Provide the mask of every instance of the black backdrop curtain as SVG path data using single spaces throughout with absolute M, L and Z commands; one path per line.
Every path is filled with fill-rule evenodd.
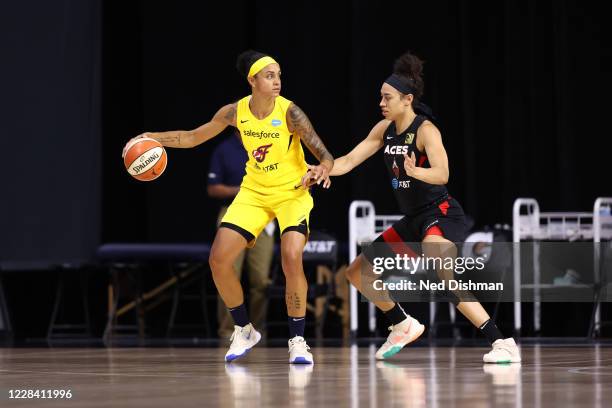
M 378 106 L 381 81 L 390 73 L 394 59 L 408 49 L 425 59 L 425 101 L 434 109 L 449 157 L 451 173 L 449 189 L 479 225 L 511 221 L 511 203 L 518 196 L 536 197 L 544 210 L 589 210 L 597 196 L 612 195 L 608 175 L 605 120 L 611 86 L 606 68 L 612 54 L 603 3 L 572 0 L 550 1 L 498 1 L 370 2 L 354 0 L 337 2 L 332 8 L 328 2 L 233 1 L 229 2 L 104 2 L 104 159 L 103 239 L 108 240 L 195 241 L 213 238 L 217 206 L 205 193 L 205 177 L 211 151 L 218 139 L 189 150 L 169 149 L 169 165 L 163 177 L 149 184 L 131 180 L 123 170 L 119 152 L 127 139 L 142 132 L 193 128 L 209 120 L 218 108 L 248 93 L 245 80 L 234 69 L 235 56 L 248 47 L 268 52 L 280 61 L 283 72 L 283 95 L 295 101 L 307 113 L 331 152 L 338 157 L 352 149 L 381 117 Z M 331 191 L 315 190 L 315 208 L 310 219 L 313 228 L 327 229 L 346 240 L 348 206 L 353 199 L 372 199 L 380 213 L 398 212 L 379 153 L 346 177 L 335 178 Z
M 101 198 L 100 167 L 101 89 L 101 2 L 97 0 L 70 0 L 54 1 L 29 0 L 3 3 L 0 15 L 0 187 L 0 263 L 2 268 L 44 268 L 50 264 L 89 260 L 100 240 Z

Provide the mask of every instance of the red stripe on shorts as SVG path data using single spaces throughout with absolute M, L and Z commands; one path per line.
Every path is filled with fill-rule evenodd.
M 444 237 L 443 231 L 436 225 L 435 225 L 431 227 L 425 232 L 425 236 L 434 235 Z
M 412 257 L 418 257 L 418 255 L 405 243 L 397 232 L 392 226 L 382 233 L 383 240 L 390 245 L 394 253 L 401 254 L 405 254 Z

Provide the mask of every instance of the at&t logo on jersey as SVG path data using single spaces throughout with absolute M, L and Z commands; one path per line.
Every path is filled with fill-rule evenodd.
M 256 168 L 258 170 L 262 170 L 266 173 L 268 172 L 277 170 L 278 168 L 279 163 L 277 162 L 278 163 L 274 163 L 261 167 L 258 163 L 254 163 L 254 168 Z
M 260 163 L 264 161 L 266 156 L 269 151 L 269 149 L 272 145 L 273 144 L 269 144 L 267 145 L 263 145 L 252 151 L 252 155 L 255 160 Z
M 409 154 L 409 146 L 407 145 L 387 145 L 385 148 L 384 153 L 386 154 L 401 155 L 405 154 Z
M 396 178 L 393 178 L 391 181 L 393 189 L 397 190 L 399 188 L 405 189 L 410 187 L 410 180 L 401 181 Z
M 262 167 L 263 171 L 267 173 L 267 172 L 277 170 L 278 168 L 278 164 L 280 163 L 275 163 Z

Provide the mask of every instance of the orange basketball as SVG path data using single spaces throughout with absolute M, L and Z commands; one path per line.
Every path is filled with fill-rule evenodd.
M 129 174 L 140 181 L 150 181 L 156 179 L 164 172 L 167 164 L 167 155 L 165 150 L 161 143 L 153 139 L 144 137 L 135 140 L 128 145 L 124 159 L 124 164 Z

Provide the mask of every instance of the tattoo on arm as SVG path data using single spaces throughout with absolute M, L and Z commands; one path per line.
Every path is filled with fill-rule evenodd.
M 231 125 L 235 125 L 236 121 L 236 105 L 234 104 L 233 103 L 226 113 L 224 117 L 225 120 Z
M 297 134 L 312 153 L 320 162 L 327 161 L 333 162 L 333 157 L 326 148 L 324 144 L 315 131 L 310 121 L 304 112 L 296 105 L 292 104 L 288 112 L 289 114 L 289 125 L 293 132 Z
M 175 132 L 164 132 L 158 139 L 159 142 L 163 144 L 175 144 L 180 145 L 181 143 L 181 133 L 182 132 L 179 131 Z

